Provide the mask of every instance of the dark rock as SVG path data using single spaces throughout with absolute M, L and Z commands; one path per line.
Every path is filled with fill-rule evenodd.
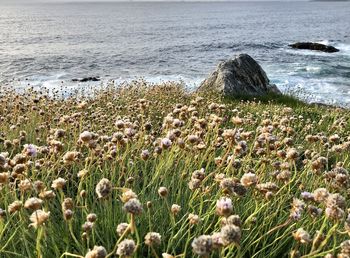
M 240 54 L 234 58 L 221 62 L 210 76 L 202 82 L 198 90 L 213 90 L 221 92 L 225 95 L 230 96 L 248 95 L 251 96 L 261 96 L 272 92 L 274 93 L 281 94 L 276 85 L 270 84 L 269 80 L 264 71 L 261 67 L 253 58 L 246 54 Z
M 338 52 L 340 50 L 330 45 L 319 44 L 321 43 L 305 42 L 297 42 L 299 43 L 290 44 L 289 46 L 296 49 L 303 49 L 320 51 L 330 53 Z
M 95 81 L 99 81 L 101 80 L 97 77 L 84 77 L 86 78 L 76 79 L 72 79 L 73 82 L 82 82 Z

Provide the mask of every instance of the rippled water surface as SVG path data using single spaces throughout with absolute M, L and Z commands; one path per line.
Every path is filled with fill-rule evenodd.
M 55 87 L 62 83 L 68 87 L 83 87 L 84 85 L 72 83 L 71 78 L 93 76 L 120 81 L 144 77 L 149 81 L 170 80 L 184 80 L 188 86 L 194 87 L 222 60 L 243 52 L 249 54 L 263 66 L 271 80 L 283 90 L 299 90 L 314 101 L 350 105 L 350 2 L 259 2 L 193 3 L 132 3 L 34 4 L 0 4 L 0 82 L 24 87 L 28 84 L 39 86 Z M 341 51 L 335 54 L 289 49 L 288 44 L 297 41 L 316 41 L 334 45 Z

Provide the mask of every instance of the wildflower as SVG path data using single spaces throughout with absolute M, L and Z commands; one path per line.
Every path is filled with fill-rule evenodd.
M 122 194 L 121 199 L 123 203 L 125 203 L 131 199 L 138 198 L 137 194 L 132 191 L 131 189 L 129 189 L 125 190 Z
M 326 217 L 327 217 L 334 220 L 339 220 L 343 218 L 345 213 L 341 208 L 337 207 L 328 207 L 325 209 L 325 213 Z
M 158 192 L 159 196 L 165 198 L 168 194 L 168 189 L 165 187 L 160 187 L 158 190 Z
M 88 170 L 86 169 L 82 169 L 84 170 L 80 170 L 77 175 L 79 177 L 77 178 L 82 178 L 86 176 L 88 174 Z
M 328 199 L 329 194 L 328 190 L 324 188 L 319 188 L 317 189 L 313 192 L 313 193 L 315 201 L 319 203 L 326 201 L 327 197 Z
M 89 251 L 85 256 L 85 258 L 105 258 L 107 256 L 107 252 L 105 248 L 102 246 L 94 246 L 93 250 Z
M 64 164 L 71 164 L 78 160 L 81 156 L 81 153 L 77 151 L 69 151 L 63 156 L 63 160 Z
M 36 146 L 32 144 L 25 144 L 24 147 L 23 154 L 28 157 L 36 157 L 37 153 L 37 146 Z
M 312 241 L 310 237 L 309 233 L 302 228 L 300 228 L 295 232 L 293 232 L 293 236 L 295 239 L 297 241 L 303 244 L 304 244 L 308 243 Z
M 253 173 L 249 172 L 249 173 L 244 174 L 241 179 L 240 181 L 243 186 L 248 187 L 256 184 L 258 180 L 257 176 Z
M 343 256 L 345 257 L 350 256 L 350 240 L 347 240 L 345 241 L 340 244 L 341 250 L 341 254 L 345 255 Z
M 227 217 L 228 216 L 233 212 L 233 208 L 232 201 L 230 198 L 222 197 L 224 198 L 219 199 L 216 204 L 216 211 L 219 216 L 223 216 Z
M 346 205 L 346 202 L 344 197 L 337 193 L 333 194 L 331 194 L 327 197 L 326 202 L 326 206 L 329 207 L 338 207 L 342 209 L 345 209 Z
M 85 233 L 86 232 L 90 232 L 92 229 L 94 225 L 94 223 L 88 221 L 86 222 L 82 225 L 82 228 Z
M 97 194 L 99 199 L 108 197 L 111 194 L 112 190 L 112 185 L 110 181 L 108 179 L 104 178 L 99 181 L 99 182 L 96 186 L 95 190 Z
M 129 200 L 124 204 L 123 208 L 126 212 L 137 215 L 142 213 L 142 206 L 139 200 L 135 198 Z
M 193 252 L 201 256 L 205 256 L 209 255 L 213 248 L 213 244 L 212 237 L 209 235 L 202 235 L 194 239 L 191 245 L 193 249 Z
M 41 199 L 45 199 L 46 200 L 55 198 L 56 194 L 51 190 L 47 190 L 49 191 L 44 191 L 39 194 L 39 196 Z
M 213 249 L 219 249 L 223 247 L 224 247 L 224 242 L 222 238 L 222 234 L 219 232 L 215 232 L 217 233 L 212 234 L 211 238 L 212 238 L 213 245 Z
M 8 212 L 11 214 L 15 213 L 15 212 L 20 210 L 21 209 L 23 204 L 22 203 L 21 201 L 16 201 L 12 202 L 12 203 L 8 205 Z
M 12 171 L 13 171 L 14 174 L 23 174 L 25 172 L 26 168 L 27 167 L 23 164 L 18 164 L 14 166 Z
M 30 221 L 33 222 L 28 226 L 34 226 L 32 227 L 36 228 L 41 225 L 45 223 L 48 219 L 50 215 L 50 212 L 46 212 L 42 210 L 39 209 L 39 210 L 34 211 L 30 217 Z
M 95 213 L 91 213 L 87 215 L 87 221 L 92 222 L 92 223 L 96 221 L 97 219 L 97 215 Z
M 64 210 L 73 209 L 74 205 L 72 198 L 65 198 L 61 205 L 63 212 Z
M 200 221 L 200 219 L 198 215 L 190 213 L 188 217 L 189 221 L 190 224 L 195 225 L 193 224 L 198 224 Z
M 177 205 L 178 204 L 173 204 L 171 207 L 171 212 L 176 216 L 181 210 L 181 206 Z
M 4 173 L 0 173 L 0 184 L 6 184 L 8 181 L 10 174 L 7 172 L 2 172 Z
M 66 180 L 60 177 L 60 178 L 55 179 L 52 183 L 51 187 L 56 190 L 63 189 L 63 188 L 66 184 Z
M 124 121 L 122 120 L 118 120 L 115 122 L 115 126 L 119 129 L 123 129 L 125 125 Z
M 241 229 L 237 226 L 230 224 L 229 224 L 222 227 L 221 232 L 221 234 L 224 245 L 228 245 L 232 243 L 234 243 L 239 244 L 241 237 Z
M 74 212 L 72 210 L 68 209 L 64 210 L 63 209 L 63 214 L 64 220 L 68 221 L 68 220 L 72 219 Z
M 222 222 L 223 225 L 234 225 L 238 227 L 241 227 L 242 223 L 241 219 L 240 219 L 239 215 L 232 215 L 228 217 L 223 219 Z
M 27 199 L 24 205 L 25 208 L 27 209 L 36 210 L 40 209 L 43 202 L 41 199 L 34 197 Z
M 159 233 L 155 232 L 148 232 L 145 237 L 145 244 L 149 246 L 151 246 L 160 245 L 161 243 L 161 235 Z
M 81 133 L 79 137 L 80 140 L 85 143 L 89 142 L 92 138 L 93 136 L 90 132 L 86 131 L 85 131 Z
M 295 160 L 297 159 L 299 154 L 297 150 L 295 148 L 291 148 L 287 151 L 286 156 L 286 158 L 291 160 Z
M 119 256 L 124 257 L 128 257 L 132 256 L 136 249 L 136 246 L 134 240 L 128 239 L 124 239 L 126 240 L 121 241 L 118 245 L 116 253 Z
M 118 224 L 116 231 L 118 235 L 118 236 L 122 236 L 128 228 L 129 226 L 129 224 L 127 223 L 122 223 Z
M 150 152 L 147 150 L 142 150 L 141 155 L 141 159 L 146 160 L 150 157 Z
M 161 141 L 161 148 L 164 149 L 169 149 L 171 147 L 172 143 L 172 141 L 168 138 L 163 138 Z

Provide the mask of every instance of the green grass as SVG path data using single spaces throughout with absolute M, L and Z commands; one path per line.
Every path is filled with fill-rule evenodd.
M 197 257 L 192 248 L 192 241 L 202 235 L 210 235 L 221 230 L 223 217 L 216 213 L 216 202 L 222 197 L 231 198 L 233 206 L 232 214 L 239 215 L 242 221 L 240 241 L 215 249 L 209 250 L 208 257 L 288 257 L 293 250 L 304 257 L 322 257 L 327 254 L 338 254 L 343 250 L 339 245 L 349 237 L 344 225 L 349 206 L 348 195 L 350 179 L 347 171 L 338 181 L 327 172 L 331 171 L 338 175 L 335 166 L 349 168 L 349 111 L 332 108 L 308 105 L 290 96 L 277 95 L 254 99 L 246 97 L 233 98 L 223 98 L 217 94 L 201 93 L 202 99 L 198 99 L 197 93 L 186 92 L 181 85 L 170 83 L 149 86 L 139 82 L 134 82 L 119 89 L 107 87 L 90 95 L 69 98 L 49 97 L 33 92 L 18 94 L 11 91 L 3 91 L 0 101 L 0 152 L 5 161 L 0 167 L 0 208 L 4 211 L 0 221 L 0 257 L 84 257 L 95 245 L 104 247 L 111 257 L 118 257 L 113 250 L 124 238 L 134 239 L 137 247 L 132 257 L 162 257 L 162 252 L 178 257 Z M 326 202 L 305 201 L 305 208 L 297 220 L 290 220 L 293 198 L 300 198 L 303 191 L 311 192 L 323 186 L 331 193 L 338 193 L 346 199 L 345 205 L 338 204 L 344 215 L 336 220 L 325 216 Z M 48 220 L 37 228 L 29 227 L 32 211 L 23 207 L 14 213 L 9 214 L 8 207 L 15 199 L 24 202 L 31 197 L 39 197 L 41 190 L 34 189 L 33 184 L 39 179 L 47 190 L 52 190 L 57 196 L 43 202 L 42 209 L 50 214 Z M 255 185 L 246 188 L 245 196 L 239 196 L 221 188 L 218 176 L 240 180 L 248 171 L 256 174 L 259 184 L 273 181 L 279 188 L 267 198 Z M 126 188 L 135 192 L 143 208 L 142 214 L 133 216 L 124 211 L 121 196 Z M 98 199 L 95 187 L 102 178 L 108 178 L 114 187 L 105 199 Z M 64 220 L 61 204 L 64 198 L 72 198 L 74 204 L 72 220 Z M 205 169 L 205 176 L 198 189 L 190 190 L 189 185 L 193 171 Z M 117 236 L 116 229 L 121 222 L 131 223 L 132 216 L 135 221 L 135 231 L 126 233 L 123 237 Z M 161 234 L 161 244 L 152 248 L 146 245 L 144 236 L 153 231 Z M 83 236 L 82 226 L 91 212 L 98 215 L 91 232 Z M 15 156 L 21 152 L 24 156 L 25 172 L 14 175 Z M 310 236 L 310 243 L 299 243 L 292 235 L 299 228 L 306 230 Z M 172 137 L 172 146 L 159 154 L 155 154 L 161 138 Z M 37 157 L 27 156 L 23 151 L 25 143 L 40 146 Z M 84 130 L 95 134 L 89 146 L 79 142 L 79 136 Z M 275 175 L 277 162 L 282 163 L 289 175 L 283 180 Z M 238 129 L 242 135 L 233 140 L 223 139 L 227 129 Z M 59 177 L 65 178 L 66 184 L 61 190 L 51 189 L 51 183 Z M 62 158 L 69 151 L 76 151 L 81 154 L 68 165 Z M 311 165 L 320 155 L 328 160 L 324 167 L 316 170 Z M 323 210 L 322 214 L 314 218 L 306 211 L 311 204 Z M 118 129 L 114 123 L 118 120 L 124 120 L 127 128 L 134 130 L 134 135 L 127 136 L 128 130 Z M 317 230 L 321 230 L 325 239 L 320 245 L 312 244 Z M 191 213 L 199 216 L 200 223 L 192 225 L 187 218 Z M 295 148 L 297 155 L 293 158 L 286 158 L 281 153 Z M 27 191 L 20 191 L 20 182 L 28 179 L 31 186 Z M 173 203 L 180 205 L 181 210 L 175 217 L 169 209 Z M 159 196 L 158 189 L 162 186 L 167 187 L 169 194 L 164 198 Z M 199 143 L 191 144 L 188 140 L 188 135 L 198 135 Z M 65 130 L 63 138 L 55 138 L 56 129 Z M 141 158 L 141 152 L 146 149 L 151 153 L 147 160 Z M 232 156 L 241 166 L 233 166 L 231 162 L 223 162 Z M 117 141 L 113 136 L 117 132 L 123 133 L 123 141 Z M 84 178 L 78 178 L 78 172 L 85 169 L 89 172 Z M 242 124 L 233 124 L 232 117 L 241 117 Z M 53 140 L 59 141 L 63 148 L 56 151 Z M 318 140 L 311 142 L 306 140 L 307 135 L 317 136 Z M 242 140 L 246 141 L 246 151 L 240 152 L 240 146 Z M 1 181 L 6 172 L 10 175 L 9 179 Z M 178 127 L 173 124 L 175 118 L 180 120 Z M 340 137 L 333 142 L 331 136 L 336 134 Z M 243 139 L 244 132 L 250 133 L 250 137 Z M 223 158 L 221 164 L 216 163 L 218 157 Z M 86 190 L 86 196 L 81 196 L 81 190 Z M 179 143 L 179 139 L 184 140 L 185 146 Z M 264 141 L 263 136 L 270 140 Z

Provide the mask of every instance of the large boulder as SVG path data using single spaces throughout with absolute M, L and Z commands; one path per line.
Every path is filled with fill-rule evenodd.
M 241 54 L 226 61 L 219 63 L 215 71 L 211 73 L 209 77 L 202 82 L 198 90 L 200 91 L 205 90 L 211 90 L 218 91 L 227 96 L 261 96 L 272 92 L 274 93 L 281 94 L 276 85 L 270 84 L 269 80 L 266 74 L 259 64 L 251 57 L 247 54 Z
M 340 50 L 330 45 L 319 44 L 321 43 L 305 42 L 297 42 L 299 43 L 290 44 L 289 46 L 296 49 L 303 49 L 320 51 L 328 53 L 332 53 L 337 52 Z

